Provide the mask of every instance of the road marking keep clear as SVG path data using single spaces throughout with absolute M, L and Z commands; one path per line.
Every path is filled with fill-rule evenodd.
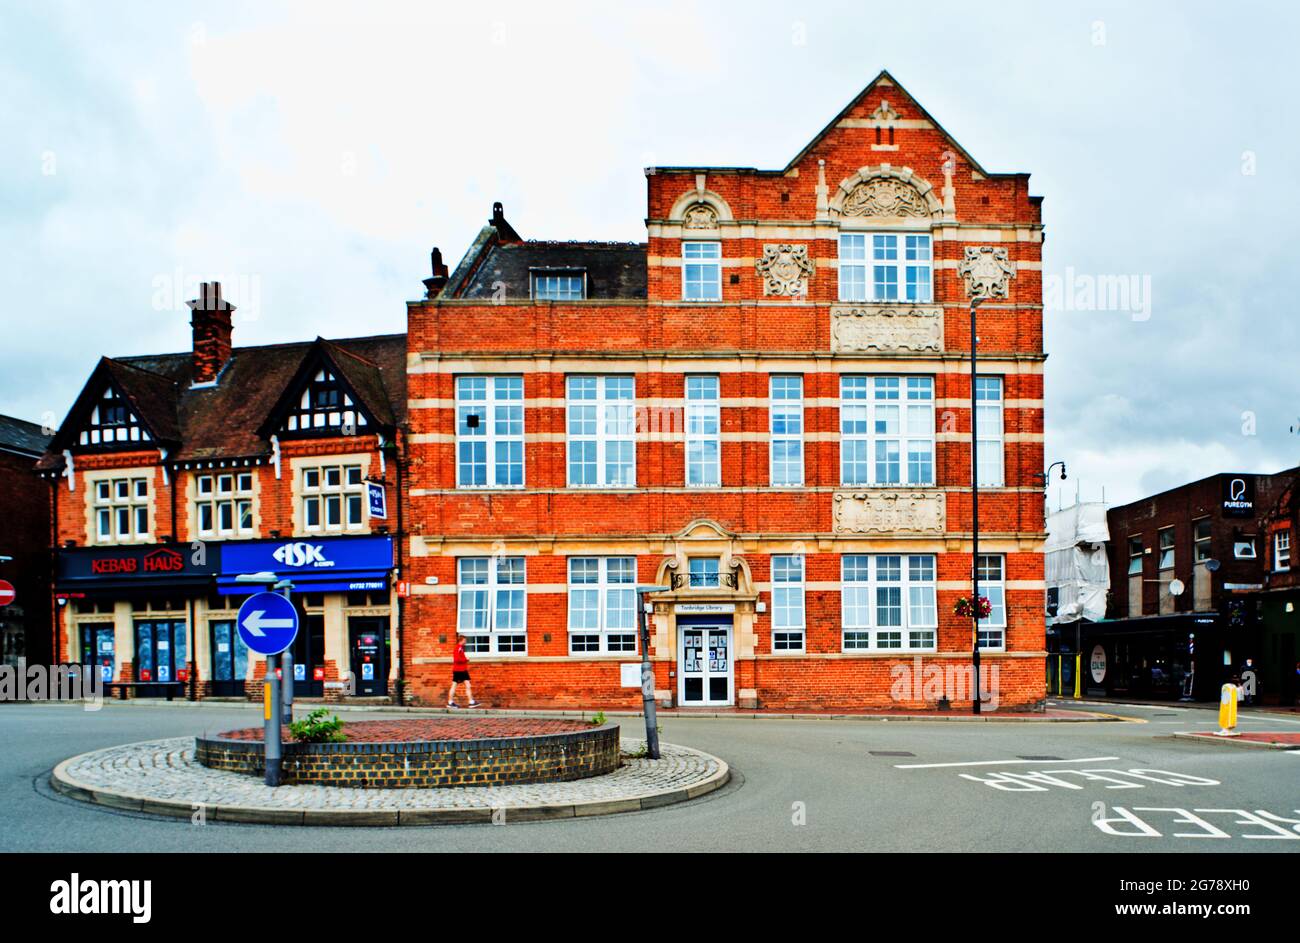
M 1174 816 L 1167 824 L 1159 823 L 1166 828 L 1188 825 L 1193 826 L 1199 831 L 1172 831 L 1168 837 L 1227 839 L 1232 838 L 1272 840 L 1300 840 L 1300 818 L 1290 818 L 1264 810 L 1227 809 L 1223 808 L 1136 807 L 1132 809 L 1116 806 L 1108 809 L 1104 803 L 1096 802 L 1093 806 L 1092 823 L 1105 834 L 1121 837 L 1160 838 L 1166 835 L 1145 819 L 1134 813 L 1141 812 Z M 1234 828 L 1235 835 L 1207 820 L 1206 816 L 1235 816 L 1231 821 L 1219 823 L 1228 826 L 1246 826 L 1264 831 L 1243 832 Z M 1291 813 L 1300 816 L 1300 809 Z
M 1106 789 L 1137 789 L 1146 788 L 1153 784 L 1179 787 L 1186 786 L 1212 786 L 1221 785 L 1220 781 L 1188 774 L 1149 769 L 1135 769 L 1123 770 L 1107 769 L 1058 769 L 1021 772 L 1001 771 L 980 775 L 968 773 L 958 774 L 963 778 L 1003 791 L 1014 792 L 1047 792 L 1052 787 L 1073 790 L 1082 790 L 1090 783 L 1105 783 Z

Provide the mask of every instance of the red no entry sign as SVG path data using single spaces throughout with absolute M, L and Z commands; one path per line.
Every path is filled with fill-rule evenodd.
M 14 601 L 16 594 L 13 585 L 6 581 L 0 579 L 0 606 L 6 606 L 10 604 Z

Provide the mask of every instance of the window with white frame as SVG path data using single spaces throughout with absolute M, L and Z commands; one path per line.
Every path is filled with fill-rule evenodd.
M 1005 558 L 1000 555 L 979 555 L 977 565 L 977 569 L 980 595 L 989 600 L 990 606 L 989 617 L 978 620 L 978 643 L 981 648 L 999 649 L 1004 647 L 1007 618 L 1005 587 Z
M 937 619 L 935 557 L 931 555 L 844 555 L 842 559 L 842 646 L 845 651 L 910 649 L 917 650 L 932 650 L 936 647 Z
M 457 444 L 457 486 L 464 488 L 517 488 L 524 486 L 524 410 L 523 379 L 519 376 L 463 376 L 456 380 Z
M 1204 518 L 1194 522 L 1193 533 L 1194 563 L 1202 563 L 1211 559 L 1212 543 L 1212 528 L 1210 519 Z
M 137 542 L 149 540 L 151 533 L 149 514 L 149 495 L 148 478 L 143 476 L 125 476 L 95 480 L 92 494 L 92 498 L 95 526 L 95 542 L 105 544 Z
M 1273 545 L 1273 571 L 1285 571 L 1290 569 L 1290 559 L 1291 535 L 1289 530 L 1275 531 Z
M 722 297 L 721 258 L 721 242 L 699 242 L 687 241 L 682 243 L 683 263 L 682 267 L 683 277 L 682 298 L 687 301 L 720 301 Z
M 975 384 L 975 404 L 978 440 L 978 482 L 980 486 L 999 487 L 1004 484 L 1004 438 L 1003 381 L 1001 377 L 977 376 Z
M 340 380 L 330 370 L 322 368 L 317 371 L 303 388 L 297 405 L 286 418 L 282 431 L 290 433 L 317 433 L 336 434 L 341 430 L 345 435 L 355 434 L 358 430 L 368 426 L 368 420 L 344 388 Z
M 84 446 L 105 446 L 122 442 L 150 441 L 150 436 L 128 404 L 126 399 L 113 387 L 109 386 L 92 409 L 85 428 L 80 432 L 79 443 Z
M 840 235 L 839 254 L 839 298 L 843 301 L 897 301 L 928 302 L 932 300 L 931 277 L 931 236 L 924 234 L 882 233 L 844 233 Z
M 526 653 L 526 571 L 524 557 L 488 557 L 467 557 L 458 559 L 458 632 L 465 637 L 466 651 L 484 653 Z
M 305 467 L 301 469 L 301 482 L 300 495 L 303 530 L 309 533 L 335 533 L 362 529 L 365 525 L 366 489 L 362 466 L 358 464 L 336 464 Z
M 569 614 L 568 621 L 571 653 L 636 652 L 636 561 L 634 557 L 571 557 L 568 562 L 569 578 Z
M 720 422 L 719 377 L 707 375 L 689 375 L 685 377 L 686 471 L 686 484 L 690 487 L 720 486 Z
M 1143 571 L 1143 564 L 1144 550 L 1142 538 L 1140 537 L 1130 537 L 1128 542 L 1129 556 L 1128 575 L 1140 575 Z
M 585 273 L 581 271 L 569 271 L 567 272 L 534 272 L 532 278 L 533 299 L 538 300 L 546 300 L 563 301 L 580 300 L 585 297 Z
M 802 651 L 804 647 L 805 617 L 805 561 L 803 555 L 772 555 L 772 646 L 774 651 Z
M 717 588 L 720 584 L 720 562 L 718 557 L 690 557 L 688 561 L 688 588 Z
M 1173 569 L 1175 565 L 1175 534 L 1174 527 L 1163 529 L 1158 532 L 1158 569 L 1162 570 Z
M 1234 542 L 1234 559 L 1257 559 L 1254 537 L 1249 536 L 1237 538 Z
M 254 531 L 253 508 L 253 474 L 249 472 L 233 472 L 227 473 L 206 473 L 195 477 L 195 524 L 198 535 L 204 538 L 214 538 L 251 535 Z
M 846 376 L 841 377 L 840 431 L 841 435 L 841 480 L 843 485 L 932 485 L 934 481 L 934 395 L 932 378 L 912 376 Z
M 804 481 L 803 424 L 803 377 L 796 375 L 777 375 L 770 378 L 770 484 L 777 487 L 802 486 Z
M 582 376 L 568 377 L 567 389 L 568 482 L 571 487 L 631 487 L 635 485 L 635 399 L 634 378 L 630 376 Z

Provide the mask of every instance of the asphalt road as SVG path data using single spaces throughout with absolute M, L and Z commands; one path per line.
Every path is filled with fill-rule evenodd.
M 93 714 L 69 705 L 0 704 L 0 851 L 863 851 L 1300 852 L 1300 751 L 1258 750 L 1175 741 L 1173 731 L 1216 729 L 1215 713 L 1205 708 L 1109 706 L 1105 709 L 1143 722 L 1043 723 L 972 723 L 662 718 L 662 738 L 719 755 L 732 765 L 734 782 L 715 794 L 686 804 L 642 813 L 549 822 L 381 829 L 274 827 L 165 819 L 95 807 L 55 794 L 48 785 L 49 771 L 62 759 L 89 750 L 133 741 L 260 725 L 260 706 L 107 705 Z M 1300 730 L 1300 718 L 1259 719 L 1247 715 L 1242 730 Z M 639 718 L 621 720 L 629 736 L 641 735 Z

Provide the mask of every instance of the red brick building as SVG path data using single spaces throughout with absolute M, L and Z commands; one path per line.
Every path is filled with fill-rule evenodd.
M 46 664 L 50 662 L 51 642 L 50 555 L 49 550 L 50 528 L 49 492 L 36 473 L 36 461 L 45 450 L 50 438 L 38 425 L 8 416 L 0 416 L 0 505 L 3 509 L 4 526 L 0 531 L 0 578 L 14 587 L 15 595 L 7 605 L 0 601 L 0 663 L 15 665 L 21 657 L 34 664 Z
M 980 634 L 1000 706 L 1037 704 L 1044 696 L 1043 500 L 1034 476 L 1043 469 L 1042 219 L 1026 175 L 988 172 L 886 73 L 882 73 L 782 169 L 662 167 L 647 169 L 647 242 L 629 245 L 525 241 L 506 220 L 500 205 L 453 274 L 436 257 L 426 299 L 408 304 L 409 478 L 405 551 L 411 581 L 405 669 L 416 697 L 436 704 L 445 694 L 455 633 L 468 637 L 478 696 L 492 705 L 637 705 L 641 691 L 631 665 L 637 658 L 635 584 L 672 587 L 654 598 L 650 642 L 659 702 L 681 706 L 852 708 L 932 705 L 946 693 L 956 707 L 972 695 L 922 687 L 916 665 L 961 671 L 970 664 L 972 624 L 954 614 L 954 601 L 969 590 L 972 566 L 969 302 L 980 296 L 980 575 L 994 610 Z
M 211 283 L 192 307 L 193 349 L 182 353 L 101 359 L 39 464 L 53 505 L 58 660 L 93 664 L 107 680 L 145 684 L 135 692 L 150 696 L 180 682 L 190 696 L 258 696 L 265 662 L 245 648 L 235 628 L 235 613 L 246 595 L 257 588 L 236 581 L 239 574 L 271 572 L 293 581 L 302 623 L 294 648 L 296 689 L 302 696 L 391 696 L 390 684 L 400 680 L 395 538 L 400 516 L 398 461 L 405 415 L 405 339 L 398 335 L 255 347 L 232 347 L 233 308 Z M 388 497 L 376 506 L 369 492 Z

